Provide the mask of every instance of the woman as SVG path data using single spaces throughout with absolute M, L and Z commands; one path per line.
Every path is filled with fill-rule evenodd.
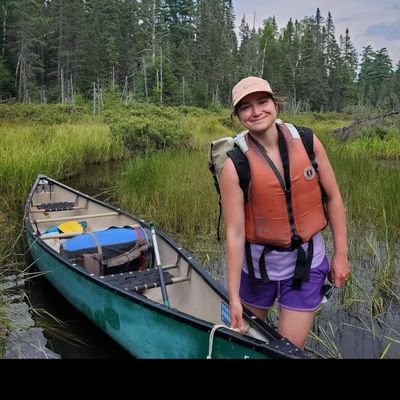
M 318 166 L 318 175 L 311 163 L 300 137 L 277 119 L 280 101 L 275 96 L 268 82 L 258 77 L 247 77 L 236 84 L 232 91 L 234 114 L 248 131 L 246 138 L 248 149 L 246 156 L 249 162 L 251 174 L 251 182 L 245 199 L 233 161 L 229 157 L 225 162 L 221 175 L 221 197 L 227 236 L 227 275 L 232 328 L 244 329 L 242 315 L 242 304 L 264 321 L 269 309 L 277 299 L 280 311 L 279 315 L 278 332 L 300 348 L 304 348 L 315 313 L 323 299 L 322 287 L 330 269 L 334 287 L 342 287 L 349 276 L 345 209 L 332 168 L 323 146 L 314 134 L 313 138 L 315 159 Z M 329 266 L 321 233 L 328 221 L 333 235 L 334 252 Z M 323 191 L 325 200 L 321 200 Z

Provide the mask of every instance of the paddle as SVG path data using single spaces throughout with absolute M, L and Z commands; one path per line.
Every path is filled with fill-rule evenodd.
M 151 232 L 154 249 L 158 271 L 159 273 L 161 290 L 162 294 L 163 302 L 164 306 L 169 307 L 170 307 L 170 305 L 166 288 L 163 271 L 160 259 L 160 256 L 157 241 L 155 229 L 155 225 L 152 223 L 150 223 L 150 230 Z

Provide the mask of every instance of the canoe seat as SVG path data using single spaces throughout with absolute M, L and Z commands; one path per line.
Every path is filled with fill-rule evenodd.
M 76 205 L 76 202 L 64 201 L 66 202 L 57 202 L 45 203 L 37 204 L 36 207 L 40 210 L 47 212 L 63 211 L 68 210 L 73 210 Z
M 158 269 L 154 268 L 143 270 L 124 272 L 125 273 L 106 275 L 101 277 L 101 279 L 116 287 L 129 291 L 134 291 L 139 293 L 147 289 L 159 287 L 160 285 L 160 279 Z M 168 271 L 163 271 L 164 279 L 166 285 L 174 283 L 174 278 Z

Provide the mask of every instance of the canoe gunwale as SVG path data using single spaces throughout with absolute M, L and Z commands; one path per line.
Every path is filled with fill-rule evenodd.
M 76 274 L 108 291 L 109 291 L 156 312 L 210 334 L 215 324 L 173 308 L 169 308 L 134 291 L 127 291 L 114 286 L 98 276 L 90 273 L 63 257 L 54 249 L 45 242 L 44 238 L 36 234 L 29 216 L 32 200 L 35 190 L 41 179 L 45 179 L 69 191 L 73 192 L 89 201 L 94 202 L 118 213 L 134 219 L 145 228 L 150 229 L 150 223 L 137 216 L 72 188 L 44 175 L 38 175 L 25 203 L 24 214 L 24 225 L 26 233 L 32 240 L 61 265 Z M 254 326 L 260 329 L 263 334 L 268 337 L 268 342 L 234 331 L 227 327 L 218 329 L 214 335 L 243 345 L 273 358 L 304 358 L 295 354 L 291 355 L 280 349 L 279 341 L 287 341 L 283 338 L 271 327 L 267 324 L 253 319 L 253 314 L 245 309 L 244 313 Z M 189 267 L 195 269 L 196 272 L 217 295 L 229 305 L 226 289 L 218 282 L 214 280 L 208 272 L 204 270 L 192 254 L 164 232 L 155 228 L 158 235 L 186 261 Z

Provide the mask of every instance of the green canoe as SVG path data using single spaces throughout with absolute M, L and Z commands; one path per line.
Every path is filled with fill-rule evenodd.
M 43 272 L 48 280 L 67 300 L 136 358 L 199 359 L 213 358 L 228 359 L 260 358 L 265 359 L 290 358 L 306 358 L 304 353 L 278 334 L 276 330 L 246 310 L 244 316 L 248 326 L 247 332 L 238 332 L 229 328 L 229 310 L 226 290 L 206 272 L 193 256 L 167 235 L 144 220 L 80 192 L 44 175 L 38 175 L 25 205 L 24 224 L 30 253 L 39 270 Z

